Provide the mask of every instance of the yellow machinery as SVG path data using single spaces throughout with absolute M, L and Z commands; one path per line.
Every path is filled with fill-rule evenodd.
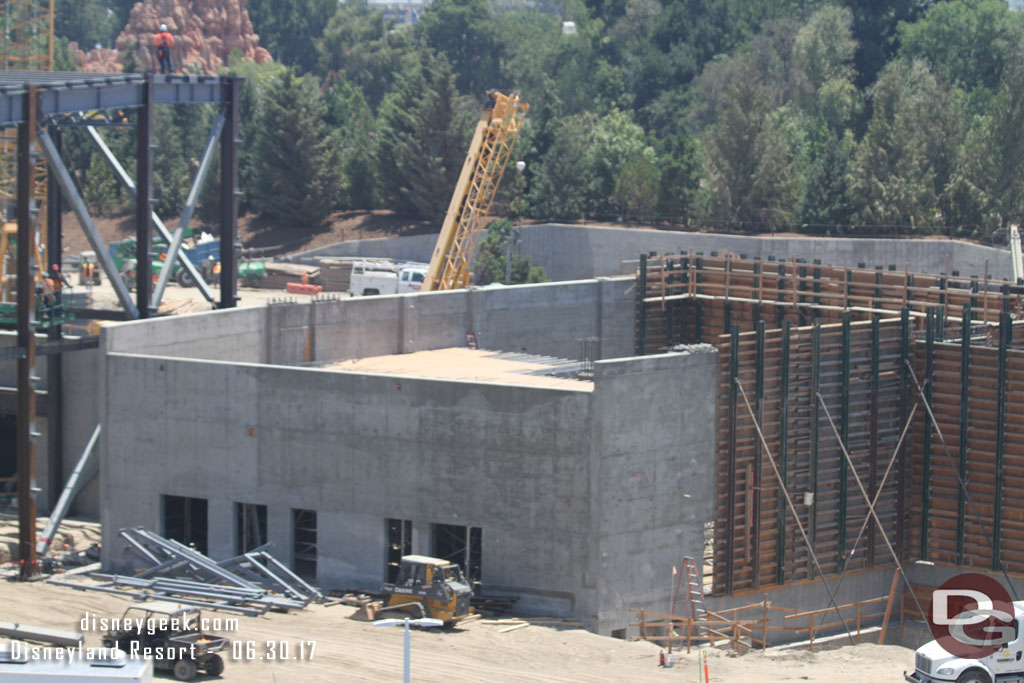
M 394 616 L 400 612 L 401 616 L 426 617 L 439 619 L 448 624 L 455 623 L 471 614 L 470 599 L 473 591 L 458 565 L 442 559 L 419 555 L 409 555 L 402 557 L 396 582 L 383 585 L 384 605 L 374 610 L 374 618 L 382 616 Z
M 528 108 L 527 104 L 521 101 L 518 92 L 508 95 L 489 90 L 489 102 L 478 123 L 452 198 L 422 287 L 422 291 L 450 290 L 469 286 L 470 264 L 484 219 L 489 212 Z

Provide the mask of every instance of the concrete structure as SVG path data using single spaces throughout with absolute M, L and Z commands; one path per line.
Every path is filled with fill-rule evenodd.
M 167 532 L 166 495 L 203 500 L 209 554 L 219 559 L 236 553 L 235 504 L 266 506 L 267 536 L 285 562 L 295 559 L 294 509 L 316 511 L 316 579 L 325 586 L 378 589 L 384 578 L 389 519 L 411 523 L 410 552 L 434 553 L 438 524 L 479 529 L 482 549 L 480 579 L 484 592 L 519 596 L 522 609 L 579 616 L 593 630 L 605 633 L 625 627 L 628 607 L 660 608 L 670 597 L 669 573 L 682 554 L 700 554 L 704 522 L 710 518 L 714 438 L 714 401 L 697 401 L 686 414 L 650 408 L 678 396 L 714 396 L 717 352 L 703 345 L 659 356 L 623 358 L 631 349 L 632 301 L 628 278 L 288 304 L 108 326 L 102 332 L 103 370 L 102 505 L 104 563 L 119 570 L 130 564 L 115 531 L 136 524 Z M 374 372 L 315 367 L 345 359 L 462 346 L 466 329 L 474 330 L 485 348 L 574 357 L 580 338 L 602 336 L 603 344 L 590 381 L 559 380 L 549 387 L 530 374 L 482 381 Z
M 532 265 L 543 267 L 550 280 L 573 280 L 633 273 L 638 254 L 646 252 L 723 252 L 727 250 L 753 258 L 760 256 L 779 259 L 802 258 L 810 262 L 816 259 L 827 265 L 856 267 L 860 262 L 870 266 L 894 266 L 901 272 L 907 265 L 912 272 L 945 273 L 947 266 L 965 276 L 974 275 L 984 278 L 987 261 L 988 275 L 994 279 L 1008 279 L 1012 273 L 1010 251 L 956 240 L 934 239 L 896 239 L 745 236 L 660 230 L 553 224 L 522 226 L 516 251 L 530 259 Z M 429 261 L 436 238 L 433 234 L 397 238 L 351 241 L 311 250 L 290 258 L 300 261 L 330 256 L 392 257 L 398 260 Z

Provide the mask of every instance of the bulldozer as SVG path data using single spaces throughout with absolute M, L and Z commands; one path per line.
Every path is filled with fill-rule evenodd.
M 409 616 L 415 618 L 427 617 L 441 620 L 447 625 L 451 625 L 473 614 L 470 604 L 472 590 L 458 565 L 442 559 L 420 555 L 408 555 L 402 557 L 396 581 L 382 586 L 383 602 L 367 605 L 366 616 L 370 619 Z

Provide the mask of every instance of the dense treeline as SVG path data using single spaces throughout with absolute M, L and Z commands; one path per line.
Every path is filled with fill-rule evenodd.
M 1022 218 L 1024 191 L 1024 19 L 1002 0 L 848 0 L 841 2 L 778 0 L 539 0 L 533 5 L 482 0 L 434 0 L 411 29 L 396 26 L 363 0 L 248 0 L 255 29 L 278 62 L 272 65 L 233 62 L 230 70 L 244 76 L 242 182 L 246 205 L 276 220 L 315 225 L 336 209 L 391 208 L 413 217 L 440 220 L 486 89 L 520 90 L 532 109 L 515 154 L 527 170 L 507 173 L 496 211 L 504 215 L 557 220 L 598 219 L 696 224 L 758 232 L 796 230 L 819 234 L 942 234 L 981 237 Z M 158 187 L 161 206 L 175 207 L 187 191 L 189 158 L 198 158 L 211 112 L 166 114 L 157 128 L 162 148 L 175 150 L 178 160 L 158 161 L 157 174 L 181 172 Z M 57 26 L 67 39 L 110 44 L 125 3 L 107 10 L 102 0 L 59 1 L 79 14 Z M 88 194 L 108 207 L 124 200 L 97 158 L 86 156 L 77 167 Z M 213 216 L 216 193 L 210 192 L 202 209 Z

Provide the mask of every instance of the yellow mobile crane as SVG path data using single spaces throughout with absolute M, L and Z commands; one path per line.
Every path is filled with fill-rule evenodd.
M 508 96 L 493 90 L 488 92 L 489 101 L 477 125 L 422 286 L 422 291 L 450 290 L 469 286 L 470 264 L 484 219 L 489 212 L 529 105 L 521 101 L 518 91 Z

